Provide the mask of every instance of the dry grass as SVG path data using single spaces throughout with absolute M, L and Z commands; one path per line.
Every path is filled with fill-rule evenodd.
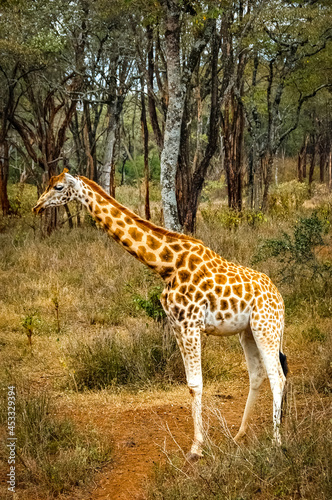
M 182 363 L 174 341 L 167 345 L 163 341 L 164 330 L 137 308 L 136 295 L 148 299 L 151 288 L 159 285 L 158 279 L 99 230 L 88 224 L 70 231 L 65 224 L 48 239 L 40 239 L 39 223 L 28 211 L 35 200 L 34 191 L 27 186 L 21 200 L 21 218 L 0 219 L 0 338 L 1 354 L 0 377 L 7 384 L 24 384 L 33 398 L 43 389 L 55 400 L 56 413 L 64 413 L 78 404 L 82 409 L 106 401 L 115 407 L 130 408 L 132 404 L 150 406 L 179 397 L 187 401 L 187 390 L 184 385 Z M 299 395 L 297 423 L 306 422 L 293 440 L 291 424 L 287 429 L 290 454 L 301 453 L 297 468 L 306 457 L 312 432 L 319 434 L 327 417 L 325 398 L 329 397 L 331 387 L 329 379 L 331 366 L 329 338 L 332 326 L 331 314 L 326 297 L 311 294 L 312 283 L 307 283 L 307 290 L 296 283 L 279 285 L 288 305 L 285 345 L 296 390 Z M 243 222 L 233 229 L 227 229 L 213 220 L 199 218 L 198 237 L 217 252 L 235 262 L 250 266 L 260 240 L 279 236 L 282 231 L 290 232 L 299 212 L 294 211 L 286 217 L 269 217 L 255 225 Z M 272 498 L 276 497 L 297 498 L 299 493 L 275 489 L 262 493 L 253 489 L 252 471 L 269 483 L 271 470 L 262 466 L 274 458 L 268 443 L 260 447 L 254 446 L 239 455 L 222 447 L 218 454 L 213 444 L 210 452 L 222 457 L 212 472 L 233 483 L 235 495 L 221 498 Z M 245 364 L 237 338 L 208 339 L 203 356 L 203 368 L 208 400 L 228 381 L 247 381 Z M 194 498 L 175 488 L 180 480 L 173 472 L 158 473 L 156 498 Z M 128 371 L 119 390 L 119 372 L 109 372 L 106 367 L 111 345 L 116 346 L 118 358 L 124 360 L 121 367 Z M 278 281 L 280 265 L 275 259 L 258 264 L 262 270 Z M 136 209 L 140 202 L 133 197 L 133 189 L 120 188 L 121 201 Z M 309 499 L 316 479 L 312 479 L 311 487 L 308 482 L 300 486 L 301 495 Z M 33 498 L 34 483 L 25 476 L 26 484 L 25 498 Z M 246 480 L 245 497 L 235 486 L 241 474 Z M 278 478 L 285 473 L 286 457 L 278 457 Z M 32 347 L 29 343 L 24 325 L 28 323 L 32 325 Z M 225 475 L 232 463 L 240 471 L 236 477 Z M 201 480 L 195 471 L 191 488 L 198 488 Z M 212 463 L 208 455 L 202 470 L 206 473 Z M 132 366 L 136 369 L 134 384 L 129 376 Z M 310 421 L 309 414 L 319 410 L 317 419 Z M 89 380 L 99 380 L 90 386 L 85 381 L 89 369 Z M 160 213 L 156 202 L 154 218 L 157 222 Z M 179 491 L 178 496 L 166 496 L 167 491 Z M 312 210 L 300 208 L 301 214 L 308 214 Z M 246 460 L 250 460 L 253 468 L 245 468 Z M 302 413 L 303 397 L 308 403 Z M 90 387 L 90 391 L 76 392 L 85 387 Z M 98 363 L 103 355 L 106 365 Z M 289 461 L 288 475 L 294 465 Z M 49 494 L 46 485 L 43 499 Z M 319 443 L 314 451 L 321 453 Z M 64 475 L 60 473 L 58 485 Z M 259 475 L 260 466 L 265 472 Z M 330 242 L 330 233 L 325 240 Z
M 194 465 L 185 462 L 179 454 L 172 456 L 165 467 L 156 469 L 154 482 L 150 487 L 148 498 L 156 500 L 191 500 L 195 499 L 210 500 L 215 499 L 224 500 L 251 499 L 255 498 L 267 500 L 280 498 L 289 499 L 301 498 L 306 499 L 328 500 L 332 493 L 331 463 L 332 451 L 331 447 L 332 437 L 331 428 L 328 424 L 331 420 L 332 414 L 327 402 L 318 396 L 307 398 L 300 397 L 301 405 L 297 401 L 297 396 L 291 391 L 291 399 L 287 417 L 283 427 L 283 448 L 271 447 L 271 436 L 252 435 L 250 440 L 240 446 L 235 444 L 219 410 L 215 408 L 211 410 L 217 419 L 217 425 L 225 431 L 222 440 L 210 439 L 207 445 L 204 458 Z
M 20 498 L 29 498 L 33 490 L 34 497 L 46 499 L 53 498 L 59 494 L 72 492 L 74 487 L 83 486 L 89 481 L 93 472 L 99 467 L 109 461 L 112 455 L 112 444 L 90 428 L 79 430 L 72 419 L 59 417 L 56 413 L 55 405 L 51 401 L 51 394 L 45 390 L 37 394 L 30 394 L 24 385 L 16 386 L 17 401 L 16 406 L 16 412 L 17 416 L 15 429 L 16 443 L 16 477 L 19 484 L 26 486 L 27 492 L 21 491 Z M 7 463 L 8 453 L 5 440 L 0 441 L 0 456 L 3 461 Z M 2 393 L 2 408 L 6 407 L 6 391 Z M 1 411 L 1 423 L 6 422 L 6 413 Z M 8 493 L 8 498 L 12 497 Z

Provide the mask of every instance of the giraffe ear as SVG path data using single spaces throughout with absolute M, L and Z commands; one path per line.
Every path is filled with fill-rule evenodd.
M 76 184 L 76 180 L 72 175 L 68 173 L 68 169 L 64 169 L 63 173 L 66 180 L 68 184 L 74 186 Z
M 64 168 L 63 170 L 63 174 L 69 173 L 69 172 L 68 168 Z

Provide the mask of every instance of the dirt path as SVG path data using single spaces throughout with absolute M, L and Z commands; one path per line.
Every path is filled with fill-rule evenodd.
M 125 412 L 121 413 L 119 425 L 114 427 L 112 436 L 116 444 L 114 464 L 96 478 L 97 485 L 90 498 L 94 500 L 124 500 L 144 498 L 142 494 L 147 479 L 153 471 L 154 464 L 164 461 L 166 457 L 162 450 L 169 452 L 175 451 L 178 445 L 172 440 L 172 435 L 180 447 L 189 448 L 190 440 L 188 433 L 192 431 L 192 426 L 189 408 L 172 405 L 163 406 L 134 412 Z
M 95 486 L 91 488 L 87 495 L 76 497 L 92 500 L 144 500 L 148 480 L 153 474 L 155 464 L 161 464 L 166 462 L 168 453 L 172 453 L 182 448 L 185 452 L 189 451 L 193 429 L 189 396 L 184 399 L 182 395 L 175 394 L 174 397 L 167 397 L 167 404 L 162 404 L 134 405 L 128 410 L 125 404 L 118 408 L 106 403 L 97 410 L 90 411 L 74 409 L 75 419 L 88 422 L 113 440 L 115 445 L 114 456 L 112 463 L 104 468 L 95 478 Z M 228 387 L 225 394 L 211 394 L 205 399 L 205 404 L 217 405 L 222 411 L 222 415 L 226 419 L 228 427 L 234 434 L 240 423 L 246 400 L 246 387 L 243 391 L 236 387 Z M 269 415 L 258 416 L 257 422 L 259 426 Z M 263 406 L 268 403 L 264 397 Z

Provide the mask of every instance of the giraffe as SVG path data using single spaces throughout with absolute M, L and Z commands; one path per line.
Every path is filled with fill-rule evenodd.
M 47 207 L 63 205 L 74 199 L 79 200 L 108 234 L 136 258 L 162 277 L 166 284 L 160 300 L 176 337 L 184 364 L 188 388 L 192 398 L 192 414 L 194 425 L 194 437 L 188 459 L 194 460 L 202 456 L 203 439 L 202 398 L 201 337 L 202 333 L 224 336 L 238 334 L 244 351 L 249 373 L 249 392 L 241 424 L 235 440 L 240 440 L 246 433 L 250 417 L 262 382 L 268 377 L 273 397 L 273 411 L 274 441 L 280 445 L 280 426 L 282 401 L 287 372 L 286 356 L 280 351 L 284 326 L 284 303 L 279 291 L 267 276 L 257 271 L 229 262 L 204 245 L 201 241 L 190 236 L 169 231 L 141 218 L 110 196 L 96 183 L 82 176 L 73 176 L 66 169 L 59 175 L 51 178 L 48 186 L 33 209 L 34 213 L 41 214 Z

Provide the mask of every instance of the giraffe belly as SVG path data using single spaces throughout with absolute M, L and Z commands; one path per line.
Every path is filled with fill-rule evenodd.
M 249 324 L 249 314 L 250 313 L 246 312 L 235 314 L 228 318 L 227 319 L 223 317 L 219 319 L 221 315 L 217 312 L 213 314 L 210 310 L 206 312 L 204 329 L 205 333 L 214 335 L 219 336 L 228 336 L 233 335 L 239 333 L 247 328 Z

